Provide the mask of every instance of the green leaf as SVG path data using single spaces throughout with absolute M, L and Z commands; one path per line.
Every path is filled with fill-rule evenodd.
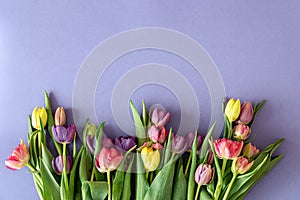
M 134 160 L 133 158 L 130 162 L 128 169 L 125 175 L 123 190 L 122 195 L 122 200 L 130 200 L 131 196 L 131 171 Z
M 202 144 L 201 149 L 200 156 L 199 154 L 200 163 L 203 163 L 204 158 L 205 159 L 209 145 L 209 141 L 212 136 L 212 134 L 213 134 L 216 123 L 213 123 L 213 124 L 210 129 L 206 135 L 206 136 Z
M 91 174 L 91 173 L 93 166 L 92 158 L 89 151 L 86 147 L 83 147 L 82 157 L 81 158 L 79 168 L 79 177 L 82 183 L 85 181 L 86 181 L 90 180 Z
M 29 140 L 29 146 L 30 160 L 30 164 L 36 168 L 37 169 L 39 168 L 38 161 L 38 156 L 37 139 L 37 135 L 39 131 L 37 130 L 35 131 L 30 135 Z
M 222 171 L 221 170 L 215 150 L 213 146 L 213 141 L 209 140 L 209 143 L 214 156 L 214 161 L 216 169 L 217 175 L 217 183 L 214 194 L 214 199 L 218 199 L 221 192 L 222 187 L 223 183 Z
M 142 161 L 140 153 L 137 153 L 137 165 L 136 182 L 136 200 L 144 200 L 144 197 L 149 187 L 148 183 L 145 177 L 143 161 Z
M 135 126 L 136 130 L 136 136 L 138 139 L 138 146 L 142 146 L 146 140 L 146 131 L 142 121 L 140 117 L 140 115 L 134 105 L 132 101 L 130 101 L 130 105 L 132 113 Z
M 175 200 L 184 200 L 186 197 L 186 192 L 187 186 L 186 181 L 183 170 L 183 166 L 181 164 L 179 171 L 174 175 L 178 175 L 175 178 L 173 193 L 172 199 Z
M 146 107 L 144 100 L 142 100 L 142 109 L 143 107 L 142 112 L 142 120 L 145 127 L 149 125 L 148 124 L 147 121 L 148 123 L 147 118 L 148 120 Z
M 60 192 L 60 188 L 54 177 L 51 173 L 45 162 L 41 157 L 40 160 L 40 172 L 43 183 L 44 189 L 43 188 L 44 193 L 43 198 L 44 196 L 45 200 L 55 200 L 60 199 L 60 195 L 59 197 Z
M 193 200 L 195 195 L 195 179 L 194 181 L 195 172 L 197 165 L 197 132 L 196 130 L 192 148 L 192 160 L 191 164 L 189 177 L 188 181 L 187 196 L 187 200 Z
M 76 184 L 77 184 L 79 183 L 75 180 L 78 179 L 79 179 L 78 174 L 79 171 L 78 168 L 79 161 L 81 157 L 84 147 L 82 146 L 76 157 L 72 166 L 72 168 L 70 172 L 70 183 L 69 181 L 70 187 L 69 186 L 70 191 L 71 199 L 74 199 L 75 193 L 75 188 Z
M 171 127 L 169 133 L 167 143 L 164 154 L 164 164 L 166 165 L 169 160 L 170 160 L 172 151 L 172 129 Z
M 89 124 L 89 122 L 88 117 L 85 122 L 85 123 L 82 136 L 82 145 L 86 147 L 86 139 L 87 131 Z
M 175 166 L 175 162 L 171 161 L 172 162 L 168 164 L 161 169 L 153 181 L 148 190 L 145 196 L 144 200 L 154 200 L 152 199 L 159 200 L 170 200 L 172 196 L 172 190 L 174 174 Z
M 32 116 L 28 115 L 28 142 L 31 135 L 33 132 L 32 124 L 31 117 Z
M 205 189 L 203 186 L 200 191 L 200 198 L 198 199 L 205 200 L 212 200 L 212 198 Z
M 83 199 L 101 200 L 104 200 L 106 197 L 108 192 L 107 183 L 108 182 L 100 181 L 93 182 L 89 181 L 85 181 L 82 186 L 83 188 L 82 194 L 87 193 L 88 195 L 84 194 L 86 195 Z M 90 197 L 89 195 L 90 193 Z

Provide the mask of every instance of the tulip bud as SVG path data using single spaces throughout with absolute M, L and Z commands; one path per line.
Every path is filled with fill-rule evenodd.
M 246 124 L 250 123 L 253 117 L 253 111 L 252 104 L 249 102 L 244 102 L 241 106 L 241 112 L 239 117 L 237 121 L 242 124 Z
M 144 165 L 146 172 L 152 171 L 157 170 L 155 169 L 159 166 L 160 160 L 160 154 L 158 150 L 153 150 L 153 148 L 151 147 L 144 147 L 141 152 L 141 157 L 144 164 Z
M 166 113 L 165 109 L 161 106 L 156 106 L 153 110 L 152 114 L 151 115 L 151 120 L 153 124 L 157 127 L 163 126 L 169 121 L 170 117 L 170 112 Z
M 188 142 L 185 138 L 185 137 L 179 135 L 175 135 L 175 136 L 172 140 L 172 151 L 177 154 L 182 154 L 187 150 L 188 146 Z
M 99 172 L 104 173 L 110 171 L 116 170 L 121 162 L 123 158 L 123 157 L 122 153 L 118 151 L 114 148 L 109 149 L 104 147 L 103 147 L 99 153 L 96 158 L 96 168 L 97 168 Z
M 55 139 L 58 143 L 65 143 L 67 144 L 72 142 L 76 133 L 76 128 L 74 124 L 66 128 L 63 126 L 52 126 L 52 132 Z
M 243 124 L 239 124 L 235 126 L 233 130 L 234 135 L 234 139 L 235 138 L 239 140 L 245 140 L 249 137 L 251 130 L 249 127 L 249 126 Z
M 243 142 L 233 141 L 229 139 L 225 138 L 223 138 L 214 141 L 214 146 L 217 156 L 222 159 L 231 159 L 231 160 L 239 156 L 241 152 L 243 146 Z
M 32 113 L 32 125 L 35 129 L 40 130 L 41 130 L 40 123 L 39 119 L 40 120 L 41 118 L 42 125 L 44 128 L 47 122 L 47 112 L 45 108 L 43 107 L 40 108 L 36 107 L 35 107 Z
M 238 157 L 233 160 L 231 170 L 234 175 L 240 174 L 244 174 L 245 173 L 252 167 L 253 163 L 253 160 L 252 162 L 248 162 L 250 161 L 246 158 L 241 156 L 239 157 Z
M 192 151 L 192 147 L 194 139 L 195 132 L 191 132 L 189 133 L 185 136 L 185 137 L 187 141 L 187 151 Z M 197 137 L 197 152 L 200 152 L 201 147 L 204 140 L 204 136 L 200 134 L 198 134 Z
M 52 167 L 55 173 L 59 175 L 61 175 L 63 171 L 64 165 L 63 160 L 63 156 L 61 155 L 58 156 L 52 159 Z M 68 156 L 66 158 L 66 169 L 67 175 L 70 171 L 72 166 L 72 157 Z
M 65 111 L 63 107 L 59 107 L 56 109 L 55 116 L 55 125 L 58 126 L 64 126 L 66 122 L 66 116 Z
M 95 124 L 88 124 L 86 132 L 86 145 L 89 150 L 92 153 L 90 154 L 94 154 L 95 149 L 96 145 L 96 128 Z
M 226 106 L 225 110 L 225 114 L 229 121 L 232 122 L 234 121 L 239 117 L 240 113 L 240 99 L 236 100 L 233 98 L 229 100 Z
M 260 150 L 255 147 L 257 146 L 253 146 L 251 143 L 247 143 L 249 144 L 244 145 L 242 152 L 243 156 L 244 156 L 250 159 L 250 158 L 254 156 L 260 152 Z
M 9 156 L 7 160 L 5 160 L 5 166 L 10 169 L 13 170 L 17 170 L 25 166 L 28 162 L 30 158 L 29 151 L 23 140 L 21 138 L 21 143 L 14 149 L 13 153 Z
M 214 168 L 210 167 L 212 166 L 208 164 L 200 164 L 196 170 L 195 173 L 195 182 L 200 185 L 206 185 L 210 183 L 213 179 L 214 175 Z
M 168 133 L 164 127 L 162 126 L 159 128 L 158 128 L 154 125 L 152 125 L 148 130 L 148 134 L 150 139 L 154 142 L 164 143 L 168 136 Z
M 137 144 L 136 138 L 131 136 L 126 137 L 122 136 L 118 136 L 120 137 L 115 138 L 115 144 L 118 150 L 121 151 L 128 151 Z

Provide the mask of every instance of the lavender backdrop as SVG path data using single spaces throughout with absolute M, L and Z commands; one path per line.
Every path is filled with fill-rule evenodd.
M 285 137 L 286 141 L 276 152 L 286 156 L 250 193 L 246 199 L 297 199 L 297 192 L 300 182 L 299 135 L 300 87 L 300 36 L 300 4 L 296 1 L 253 1 L 245 3 L 234 1 L 220 3 L 208 1 L 129 1 L 94 1 L 84 2 L 52 1 L 44 2 L 36 0 L 32 1 L 0 1 L 0 8 L 0 124 L 1 130 L 0 161 L 1 188 L 0 199 L 37 199 L 31 176 L 25 169 L 14 172 L 4 168 L 4 161 L 18 143 L 19 138 L 26 138 L 27 123 L 26 118 L 35 105 L 43 106 L 43 90 L 50 92 L 54 107 L 60 105 L 66 107 L 71 121 L 72 111 L 72 94 L 76 75 L 83 61 L 94 48 L 110 36 L 131 29 L 147 27 L 161 27 L 175 30 L 191 37 L 205 48 L 218 68 L 223 79 L 227 96 L 241 98 L 245 100 L 257 100 L 266 99 L 267 103 L 258 117 L 253 130 L 257 135 L 256 144 L 261 148 L 281 137 Z M 110 107 L 112 88 L 124 73 L 138 65 L 151 62 L 165 64 L 179 71 L 191 84 L 197 95 L 201 112 L 200 131 L 205 133 L 210 119 L 210 104 L 209 93 L 202 77 L 194 71 L 191 65 L 177 56 L 170 53 L 151 49 L 145 49 L 124 55 L 112 63 L 98 83 L 95 95 L 95 106 L 98 119 L 108 121 L 106 132 L 113 136 L 121 133 L 115 126 Z M 173 115 L 171 123 L 177 128 L 180 114 L 179 103 L 173 93 L 166 88 L 156 84 L 151 84 L 140 88 L 134 92 L 132 98 L 137 104 L 143 97 L 149 106 L 154 103 L 163 104 Z

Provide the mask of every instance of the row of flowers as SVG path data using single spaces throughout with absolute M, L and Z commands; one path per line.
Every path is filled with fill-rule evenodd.
M 32 174 L 40 199 L 133 199 L 190 199 L 242 199 L 259 180 L 280 160 L 283 156 L 272 157 L 274 150 L 280 145 L 283 140 L 279 140 L 260 151 L 256 146 L 252 145 L 251 128 L 257 113 L 265 102 L 253 105 L 249 102 L 240 103 L 240 100 L 231 99 L 223 103 L 225 124 L 222 138 L 213 140 L 212 135 L 215 124 L 211 127 L 205 137 L 197 132 L 191 132 L 185 135 L 174 134 L 171 127 L 168 131 L 166 125 L 172 115 L 163 108 L 156 105 L 149 114 L 143 101 L 141 115 L 131 101 L 130 104 L 136 129 L 136 137 L 130 136 L 120 136 L 114 139 L 107 137 L 103 131 L 105 122 L 101 123 L 98 127 L 87 120 L 82 135 L 81 149 L 78 149 L 77 133 L 75 125 L 66 125 L 66 115 L 63 107 L 58 107 L 53 115 L 47 92 L 45 92 L 45 107 L 36 107 L 28 118 L 28 149 L 23 140 L 5 162 L 6 167 L 15 170 L 27 166 Z

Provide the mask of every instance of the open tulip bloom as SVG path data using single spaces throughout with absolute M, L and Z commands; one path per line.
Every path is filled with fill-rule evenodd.
M 142 112 L 138 111 L 130 100 L 130 106 L 136 130 L 134 136 L 124 135 L 112 138 L 104 134 L 104 122 L 98 126 L 86 120 L 82 134 L 78 133 L 82 140 L 81 145 L 76 141 L 77 133 L 75 125 L 66 125 L 66 114 L 63 107 L 58 107 L 54 113 L 47 93 L 45 91 L 45 107 L 34 107 L 32 115 L 28 117 L 28 145 L 22 140 L 5 162 L 5 166 L 10 169 L 16 170 L 26 166 L 32 174 L 35 186 L 41 200 L 67 200 L 71 199 L 96 200 L 129 200 L 133 199 L 140 200 L 203 200 L 228 200 L 243 199 L 255 184 L 275 166 L 277 162 L 281 160 L 282 154 L 276 157 L 272 156 L 276 148 L 282 143 L 283 139 L 278 140 L 263 149 L 255 147 L 251 130 L 256 115 L 263 105 L 265 101 L 253 104 L 232 98 L 227 102 L 223 101 L 224 127 L 222 137 L 213 139 L 214 123 L 210 128 L 205 137 L 195 131 L 185 134 L 175 132 L 167 123 L 172 115 L 161 106 L 155 104 L 149 113 L 143 100 L 142 104 Z

